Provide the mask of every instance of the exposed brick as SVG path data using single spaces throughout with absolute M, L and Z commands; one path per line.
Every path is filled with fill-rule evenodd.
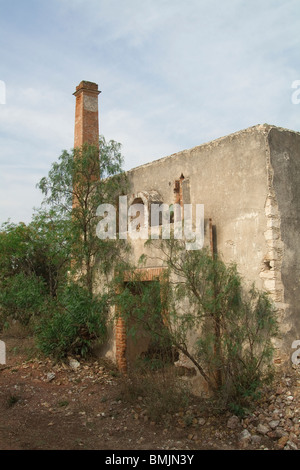
M 75 121 L 74 146 L 75 148 L 80 147 L 84 144 L 98 145 L 99 135 L 98 105 L 98 96 L 100 92 L 96 83 L 86 81 L 82 81 L 76 88 L 74 95 L 76 98 Z
M 99 146 L 99 131 L 98 108 L 98 96 L 100 92 L 96 83 L 86 81 L 82 81 L 76 88 L 74 95 L 76 97 L 75 114 L 74 146 L 75 149 L 81 149 L 86 144 L 96 146 L 95 157 L 96 161 L 91 176 L 91 180 L 98 180 L 100 177 L 100 165 L 99 152 L 97 149 Z M 79 203 L 75 196 L 73 199 L 73 209 Z
M 119 316 L 117 320 L 115 328 L 116 350 L 116 362 L 118 367 L 121 372 L 126 373 L 127 369 L 126 352 L 126 346 L 127 342 L 125 321 Z M 156 268 L 140 268 L 135 270 L 133 274 L 128 272 L 124 274 L 124 282 L 127 282 L 131 280 L 135 277 L 142 282 L 157 280 L 161 280 L 166 268 L 162 267 Z M 166 316 L 165 312 L 162 313 L 165 322 Z

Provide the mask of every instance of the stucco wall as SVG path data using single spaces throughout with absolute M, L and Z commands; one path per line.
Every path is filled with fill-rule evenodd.
M 204 204 L 205 219 L 212 218 L 212 222 L 216 226 L 218 251 L 226 261 L 234 261 L 238 263 L 239 270 L 243 277 L 251 282 L 255 281 L 258 287 L 262 287 L 262 281 L 259 275 L 263 265 L 263 261 L 266 250 L 266 241 L 264 235 L 267 225 L 267 220 L 265 212 L 265 204 L 268 193 L 267 180 L 266 149 L 266 137 L 270 126 L 263 125 L 247 129 L 206 144 L 181 152 L 129 171 L 128 175 L 132 186 L 132 192 L 155 190 L 161 194 L 163 202 L 171 205 L 174 201 L 174 182 L 183 174 L 185 183 L 188 180 L 186 202 Z M 140 254 L 143 248 L 143 244 L 139 243 L 135 245 L 136 254 Z
M 277 304 L 280 314 L 281 337 L 277 343 L 280 363 L 282 349 L 286 352 L 284 359 L 288 358 L 292 341 L 300 339 L 300 317 L 298 307 L 300 300 L 300 134 L 265 124 L 252 127 L 191 149 L 185 150 L 131 170 L 127 173 L 131 187 L 131 193 L 128 197 L 128 202 L 133 201 L 135 197 L 153 197 L 169 205 L 175 203 L 174 184 L 183 176 L 182 193 L 183 203 L 204 204 L 204 213 L 206 221 L 211 218 L 216 230 L 217 251 L 223 258 L 225 262 L 235 262 L 242 277 L 248 285 L 254 283 L 258 288 L 267 290 Z M 155 258 L 158 253 L 154 248 L 144 249 L 144 240 L 135 240 L 132 244 L 132 261 L 136 263 L 142 253 L 150 255 L 147 266 L 152 268 L 161 266 L 161 260 Z M 206 232 L 206 244 L 208 244 L 208 232 Z
M 283 291 L 282 294 L 282 306 L 281 327 L 283 334 L 283 346 L 287 353 L 292 353 L 291 346 L 293 341 L 300 339 L 300 134 L 282 129 L 278 128 L 272 128 L 268 136 L 268 140 L 270 149 L 270 162 L 272 170 L 272 180 L 274 195 L 276 199 L 278 208 L 280 222 L 279 231 L 280 240 L 282 244 L 281 255 L 281 279 Z

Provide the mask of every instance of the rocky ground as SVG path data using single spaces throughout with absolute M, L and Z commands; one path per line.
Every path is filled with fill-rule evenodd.
M 299 369 L 295 367 L 288 372 L 280 375 L 277 379 L 275 386 L 266 390 L 262 399 L 259 403 L 254 412 L 241 421 L 236 416 L 232 416 L 228 419 L 227 426 L 239 431 L 237 435 L 240 448 L 248 448 L 251 444 L 256 448 L 294 450 L 300 450 L 300 377 Z
M 82 361 L 77 358 L 56 364 L 52 361 L 34 357 L 28 358 L 27 340 L 18 340 L 14 338 L 2 338 L 7 344 L 7 365 L 0 365 L 0 450 L 77 450 L 81 449 L 98 450 L 244 450 L 300 450 L 300 366 L 295 366 L 277 377 L 271 389 L 266 389 L 254 412 L 242 419 L 229 413 L 219 415 L 197 397 L 187 407 L 154 419 L 147 407 L 143 396 L 139 396 L 129 402 L 124 395 L 124 380 L 110 363 L 97 359 Z

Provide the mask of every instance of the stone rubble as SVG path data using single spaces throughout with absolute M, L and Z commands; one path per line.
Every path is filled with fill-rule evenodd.
M 300 450 L 300 371 L 299 366 L 294 366 L 291 370 L 283 374 L 276 386 L 265 391 L 264 395 L 253 413 L 243 419 L 233 416 L 228 419 L 227 426 L 231 429 L 237 429 L 240 425 L 242 429 L 239 435 L 239 443 L 242 448 L 250 444 L 267 449 L 272 448 L 280 450 Z

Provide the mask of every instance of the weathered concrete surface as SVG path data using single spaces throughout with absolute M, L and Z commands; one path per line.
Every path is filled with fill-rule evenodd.
M 282 129 L 278 128 L 272 128 L 268 135 L 268 140 L 270 151 L 270 162 L 273 173 L 273 177 L 272 181 L 274 194 L 277 202 L 280 220 L 280 238 L 282 243 L 281 258 L 281 279 L 283 290 L 282 302 L 284 308 L 281 321 L 284 335 L 283 340 L 283 347 L 289 355 L 292 352 L 291 347 L 293 341 L 300 339 L 300 134 Z
M 237 262 L 242 275 L 250 281 L 255 281 L 261 288 L 262 282 L 259 276 L 266 247 L 264 232 L 266 228 L 267 220 L 264 207 L 268 193 L 267 182 L 266 151 L 266 138 L 269 126 L 256 126 L 251 128 L 194 148 L 186 150 L 143 166 L 134 169 L 128 172 L 133 193 L 143 191 L 155 190 L 160 193 L 162 201 L 168 204 L 174 203 L 174 183 L 183 173 L 185 186 L 183 203 L 204 204 L 205 218 L 212 218 L 214 224 L 217 228 L 218 251 L 222 254 L 227 261 L 233 261 Z M 140 250 L 135 249 L 138 256 Z
M 217 249 L 226 262 L 235 262 L 243 278 L 248 285 L 254 282 L 257 287 L 268 291 L 279 309 L 281 325 L 281 341 L 277 344 L 289 354 L 290 343 L 294 340 L 300 338 L 300 318 L 297 307 L 300 303 L 299 275 L 300 271 L 300 157 L 299 152 L 300 134 L 266 124 L 255 126 L 216 140 L 133 169 L 128 172 L 132 192 L 129 198 L 131 202 L 142 193 L 147 195 L 153 192 L 159 194 L 158 199 L 169 205 L 175 202 L 174 185 L 182 176 L 182 203 L 204 204 L 205 219 L 212 218 L 217 234 Z M 134 241 L 133 259 L 137 261 L 140 255 L 145 252 L 144 241 Z M 149 267 L 162 262 L 150 259 Z

